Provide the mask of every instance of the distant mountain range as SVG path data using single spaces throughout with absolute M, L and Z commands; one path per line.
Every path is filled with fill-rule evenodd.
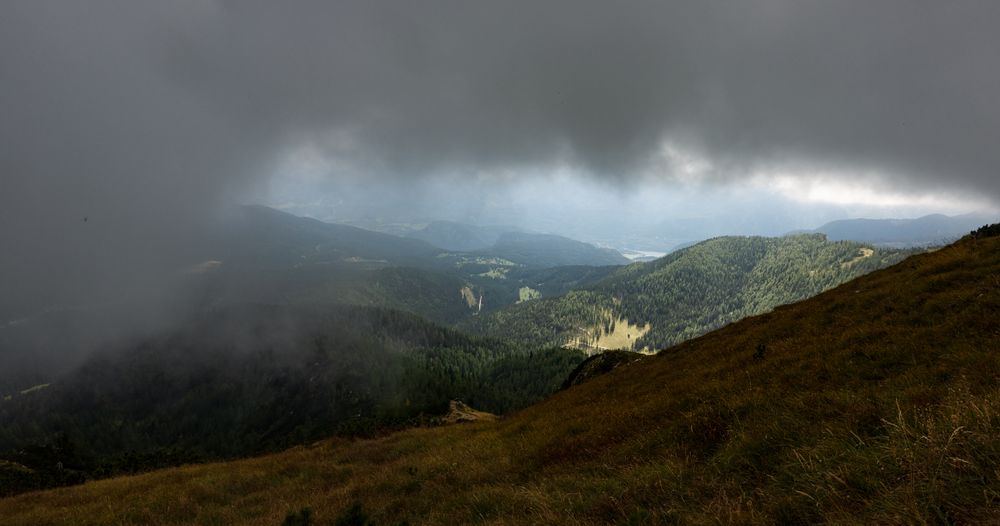
M 984 225 L 995 221 L 999 218 L 994 214 L 974 213 L 956 216 L 950 216 L 935 214 L 913 219 L 855 219 L 839 220 L 828 223 L 813 231 L 826 234 L 830 240 L 849 240 L 896 247 L 926 246 L 946 244 Z
M 451 221 L 435 221 L 427 224 L 424 228 L 407 233 L 406 237 L 422 240 L 441 248 L 452 251 L 475 251 L 487 249 L 497 243 L 502 235 L 509 232 L 521 232 L 520 228 L 509 226 L 481 226 Z
M 557 235 L 526 232 L 516 227 L 504 226 L 480 226 L 448 221 L 435 221 L 423 228 L 409 233 L 407 237 L 422 240 L 448 251 L 469 252 L 502 258 L 528 267 L 543 268 L 572 265 L 583 265 L 598 266 L 627 264 L 630 260 L 614 249 L 597 247 L 592 244 Z
M 558 266 L 577 265 L 603 266 L 628 264 L 629 260 L 614 249 L 597 247 L 593 245 L 557 235 L 516 232 L 508 232 L 501 235 L 493 246 L 481 252 L 487 254 L 502 257 L 522 264 L 526 266 L 542 268 Z
M 267 207 L 254 205 L 241 208 L 220 232 L 206 257 L 236 259 L 241 262 L 264 267 L 317 264 L 331 265 L 356 264 L 407 266 L 426 268 L 449 267 L 459 254 L 504 258 L 517 265 L 532 268 L 546 268 L 568 265 L 585 265 L 596 266 L 628 263 L 628 259 L 614 250 L 556 235 L 522 232 L 515 227 L 499 226 L 479 226 L 447 221 L 438 221 L 402 236 L 379 232 L 344 224 L 323 222 L 315 219 L 296 216 Z

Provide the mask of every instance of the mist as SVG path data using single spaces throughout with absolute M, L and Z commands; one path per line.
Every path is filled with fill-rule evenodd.
M 802 2 L 784 1 L 659 3 L 543 2 L 461 3 L 198 1 L 143 3 L 15 0 L 0 6 L 0 241 L 0 321 L 7 324 L 54 310 L 128 304 L 149 320 L 172 320 L 188 309 L 170 280 L 205 259 L 219 231 L 239 204 L 262 203 L 303 215 L 375 228 L 448 219 L 484 224 L 509 224 L 620 248 L 666 250 L 675 244 L 719 234 L 778 234 L 844 217 L 883 217 L 995 210 L 1000 193 L 1000 150 L 993 144 L 1000 131 L 999 5 L 987 2 Z M 157 323 L 122 322 L 128 330 Z
M 477 225 L 516 227 L 528 231 L 557 234 L 617 249 L 668 251 L 678 245 L 722 235 L 749 235 L 780 236 L 794 231 L 811 230 L 833 220 L 852 218 L 910 218 L 933 214 L 997 213 L 989 200 L 970 196 L 920 195 L 893 192 L 871 193 L 869 188 L 838 189 L 817 196 L 811 186 L 759 180 L 721 184 L 605 180 L 564 173 L 549 176 L 519 177 L 500 183 L 488 178 L 431 177 L 398 181 L 391 185 L 379 180 L 317 177 L 314 171 L 293 169 L 271 179 L 269 189 L 259 197 L 261 203 L 293 214 L 402 235 L 439 219 Z

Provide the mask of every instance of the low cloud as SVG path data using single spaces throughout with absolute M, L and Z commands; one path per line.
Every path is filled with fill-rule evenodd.
M 1000 195 L 1000 150 L 993 144 L 1000 133 L 1000 31 L 1000 4 L 993 2 L 896 1 L 600 2 L 596 1 L 464 2 L 187 1 L 160 3 L 13 0 L 0 6 L 0 178 L 0 233 L 6 245 L 0 258 L 4 302 L 22 304 L 148 278 L 152 269 L 194 264 L 188 256 L 192 239 L 223 203 L 262 186 L 287 154 L 310 144 L 330 166 L 327 176 L 393 182 L 401 178 L 436 176 L 485 178 L 501 185 L 510 178 L 561 170 L 636 185 L 649 178 L 723 182 L 776 174 L 811 175 L 834 166 L 839 174 L 867 174 L 902 192 L 974 192 L 994 200 Z

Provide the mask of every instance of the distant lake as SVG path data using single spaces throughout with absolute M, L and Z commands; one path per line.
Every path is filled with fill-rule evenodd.
M 621 249 L 620 253 L 631 261 L 647 261 L 660 258 L 667 254 L 666 252 L 650 251 L 626 249 Z

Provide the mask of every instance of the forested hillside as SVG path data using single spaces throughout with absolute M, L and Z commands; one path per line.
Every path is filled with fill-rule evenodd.
M 408 232 L 405 237 L 422 240 L 446 250 L 457 251 L 473 251 L 486 249 L 494 245 L 503 233 L 520 231 L 515 227 L 493 226 L 479 226 L 450 221 L 433 221 L 421 229 Z
M 484 307 L 487 311 L 519 301 L 521 288 L 530 287 L 541 296 L 566 293 L 572 287 L 593 283 L 611 272 L 599 265 L 620 265 L 628 261 L 617 252 L 559 236 L 510 232 L 445 222 L 435 223 L 432 232 L 458 230 L 492 236 L 490 247 L 472 251 L 446 251 L 419 239 L 401 237 L 289 215 L 268 207 L 243 207 L 218 235 L 219 241 L 199 254 L 205 262 L 190 270 L 190 287 L 211 301 L 241 301 L 290 304 L 334 302 L 365 306 L 380 306 L 408 311 L 442 324 L 453 324 L 480 312 L 478 298 L 485 295 Z
M 555 244 L 530 236 L 509 244 L 509 256 L 527 262 L 521 263 L 483 252 L 449 252 L 422 241 L 294 216 L 264 206 L 238 207 L 227 220 L 209 233 L 210 243 L 193 246 L 157 282 L 145 284 L 141 295 L 96 303 L 92 298 L 71 298 L 40 311 L 26 308 L 14 318 L 0 320 L 0 390 L 19 390 L 52 380 L 102 344 L 138 334 L 156 334 L 173 314 L 149 309 L 151 303 L 182 313 L 216 305 L 244 302 L 283 305 L 309 305 L 319 303 L 336 303 L 404 310 L 443 325 L 453 325 L 480 312 L 480 297 L 483 313 L 519 301 L 524 293 L 543 297 L 565 293 L 575 287 L 590 285 L 608 275 L 615 267 L 552 266 L 557 263 L 617 259 L 608 251 L 561 237 Z
M 594 344 L 609 341 L 634 349 L 661 349 L 748 316 L 765 312 L 779 305 L 810 297 L 841 283 L 902 260 L 908 253 L 844 241 L 831 243 L 822 235 L 812 234 L 775 238 L 753 237 L 728 237 L 716 238 L 676 252 L 653 262 L 635 264 L 620 268 L 595 285 L 570 292 L 564 296 L 532 301 L 504 308 L 469 321 L 463 326 L 477 333 L 508 337 L 526 345 L 546 346 L 571 344 L 583 348 L 604 346 Z
M 493 246 L 483 251 L 488 254 L 502 257 L 528 267 L 542 268 L 571 265 L 581 265 L 598 266 L 627 264 L 629 260 L 613 249 L 603 248 L 557 235 L 509 232 L 501 235 Z
M 450 400 L 459 399 L 479 409 L 502 414 L 537 401 L 554 391 L 583 358 L 581 353 L 557 349 L 529 353 L 503 342 L 471 338 L 404 313 L 389 310 L 342 307 L 286 307 L 239 305 L 212 312 L 179 331 L 95 356 L 74 372 L 31 391 L 0 394 L 0 458 L 29 467 L 31 474 L 18 478 L 17 473 L 0 470 L 2 492 L 74 481 L 110 472 L 148 469 L 165 463 L 239 456 L 291 446 L 337 434 L 366 435 L 381 429 L 414 423 L 445 411 Z M 60 462 L 66 470 L 51 471 Z

